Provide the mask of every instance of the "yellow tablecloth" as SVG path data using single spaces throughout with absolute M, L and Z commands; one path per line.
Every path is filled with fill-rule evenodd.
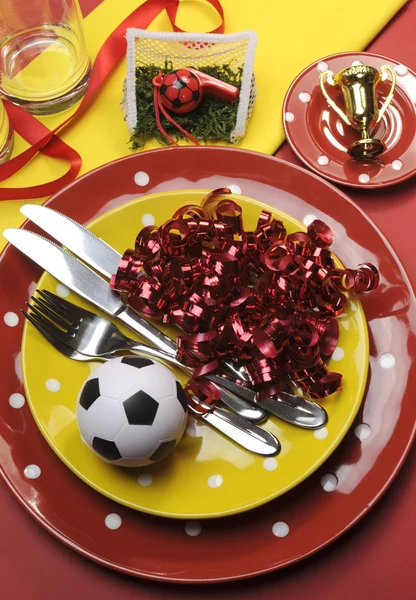
M 285 93 L 291 82 L 302 69 L 319 58 L 337 52 L 364 49 L 407 0 L 381 0 L 377 2 L 364 0 L 221 0 L 225 13 L 226 33 L 250 29 L 255 30 L 259 37 L 255 66 L 258 97 L 247 134 L 238 146 L 244 148 L 272 154 L 285 139 L 281 119 L 281 108 Z M 82 174 L 107 162 L 130 154 L 128 132 L 120 105 L 126 61 L 121 62 L 106 83 L 96 101 L 78 121 L 62 137 L 81 154 L 83 161 Z M 87 43 L 93 59 L 103 42 L 115 27 L 139 4 L 138 0 L 105 0 L 84 20 Z M 26 186 L 44 182 L 63 174 L 65 168 L 62 163 L 39 156 L 19 173 L 7 181 L 7 185 Z M 217 25 L 217 15 L 207 6 L 199 3 L 183 2 L 178 12 L 178 25 L 187 31 L 208 31 Z M 2 201 L 0 205 L 0 228 L 20 225 L 24 220 L 18 209 L 27 201 Z M 152 24 L 150 29 L 156 31 L 171 30 L 165 11 Z M 67 112 L 43 118 L 43 122 L 52 129 L 71 113 Z M 14 154 L 21 152 L 28 145 L 16 135 Z M 0 250 L 6 242 L 0 237 Z M 147 148 L 155 147 L 157 143 L 150 143 Z

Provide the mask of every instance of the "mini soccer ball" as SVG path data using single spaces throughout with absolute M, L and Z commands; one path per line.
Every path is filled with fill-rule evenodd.
M 183 434 L 187 420 L 187 404 L 185 395 L 181 385 L 166 367 L 149 359 L 136 356 L 125 356 L 110 360 L 94 371 L 86 380 L 80 392 L 77 403 L 77 420 L 83 441 L 104 460 L 115 465 L 131 467 L 145 466 L 164 458 L 173 450 Z
M 202 95 L 200 82 L 194 73 L 187 69 L 181 69 L 168 73 L 164 78 L 160 90 L 160 98 L 163 105 L 169 110 L 175 113 L 183 114 L 194 110 L 200 103 L 202 99 Z

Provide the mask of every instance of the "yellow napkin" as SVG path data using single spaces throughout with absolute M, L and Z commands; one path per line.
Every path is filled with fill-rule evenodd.
M 319 58 L 338 52 L 363 50 L 407 0 L 383 0 L 377 3 L 359 0 L 291 0 L 287 1 L 269 0 L 221 0 L 225 12 L 226 34 L 248 29 L 257 31 L 258 41 L 255 68 L 258 97 L 246 136 L 239 142 L 238 147 L 273 154 L 284 138 L 281 116 L 281 108 L 285 94 L 291 82 L 302 69 Z M 70 129 L 62 134 L 63 139 L 77 150 L 83 158 L 82 174 L 102 164 L 129 154 L 129 135 L 120 106 L 126 61 L 122 61 L 105 85 L 96 101 Z M 123 20 L 140 3 L 136 0 L 105 0 L 84 20 L 87 42 L 92 58 L 117 24 Z M 33 185 L 58 177 L 66 170 L 61 162 L 39 156 L 19 173 L 7 181 L 6 185 L 22 186 Z M 189 31 L 208 31 L 218 25 L 218 16 L 209 6 L 195 2 L 183 2 L 178 12 L 178 26 Z M 18 209 L 28 201 L 2 201 L 0 205 L 0 218 L 1 228 L 20 225 L 24 220 Z M 155 31 L 171 31 L 170 25 L 165 11 L 148 28 Z M 43 122 L 52 130 L 71 113 L 67 111 L 58 115 L 42 118 Z M 28 145 L 16 135 L 14 154 L 21 152 Z M 146 149 L 158 146 L 156 142 L 150 142 Z M 0 236 L 0 250 L 6 244 Z

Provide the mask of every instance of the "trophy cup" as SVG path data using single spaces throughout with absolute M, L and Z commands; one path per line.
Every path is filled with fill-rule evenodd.
M 321 91 L 328 103 L 344 122 L 360 132 L 362 138 L 352 143 L 347 152 L 356 159 L 371 159 L 381 154 L 385 149 L 385 144 L 379 139 L 371 137 L 370 132 L 373 126 L 380 122 L 386 109 L 392 100 L 396 83 L 395 73 L 390 65 L 384 65 L 380 67 L 380 71 L 374 67 L 362 65 L 357 65 L 346 68 L 334 76 L 332 71 L 326 70 L 321 73 L 320 80 Z M 346 113 L 330 98 L 325 87 L 326 80 L 331 85 L 339 88 L 343 93 L 346 109 Z M 387 80 L 390 72 L 392 81 L 389 93 L 380 109 L 377 105 L 377 96 L 376 92 L 378 83 Z

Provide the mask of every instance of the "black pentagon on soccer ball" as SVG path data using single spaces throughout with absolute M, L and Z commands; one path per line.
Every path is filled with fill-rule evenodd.
M 160 93 L 161 95 L 165 95 L 167 88 L 168 87 L 164 84 L 162 84 L 160 88 Z
M 140 369 L 147 366 L 150 366 L 155 364 L 151 359 L 145 358 L 138 356 L 124 356 L 121 361 L 122 364 L 126 364 L 133 367 Z
M 159 405 L 157 401 L 152 398 L 152 397 L 142 390 L 140 390 L 131 396 L 122 403 L 125 411 L 128 422 L 132 425 L 152 425 L 154 421 Z
M 94 378 L 87 381 L 83 387 L 79 401 L 79 404 L 87 411 L 97 399 L 100 395 L 99 382 L 98 378 Z
M 155 462 L 164 458 L 171 452 L 176 445 L 176 440 L 169 440 L 171 441 L 162 442 L 158 448 L 156 450 L 150 457 L 151 461 Z
M 197 90 L 195 91 L 193 91 L 193 101 L 197 101 L 198 100 L 200 96 L 200 92 Z
M 175 107 L 181 107 L 183 105 L 181 101 L 178 99 L 173 100 L 175 101 L 171 101 L 172 106 Z
M 187 412 L 188 408 L 188 406 L 185 394 L 183 389 L 178 380 L 176 383 L 176 385 L 177 397 L 179 401 L 185 412 Z
M 92 442 L 92 446 L 97 453 L 105 459 L 110 461 L 114 461 L 120 459 L 121 455 L 115 443 L 115 442 L 103 439 L 98 437 L 94 437 Z

